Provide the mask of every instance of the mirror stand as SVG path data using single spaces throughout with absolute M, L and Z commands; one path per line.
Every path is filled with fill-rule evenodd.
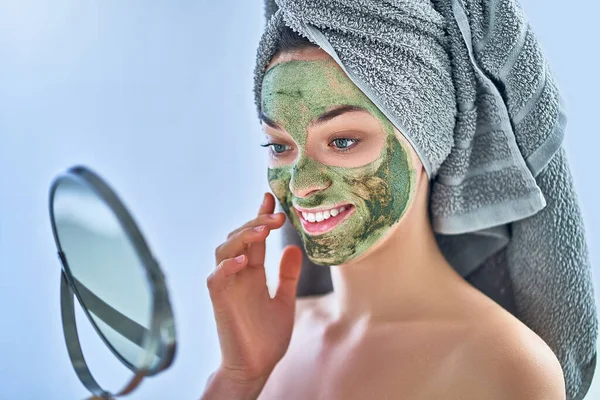
M 60 291 L 62 323 L 64 335 L 70 359 L 78 377 L 83 384 L 94 396 L 90 397 L 89 400 L 101 400 L 99 399 L 113 400 L 116 396 L 120 396 L 131 393 L 141 382 L 146 374 L 138 371 L 118 393 L 113 394 L 103 389 L 97 382 L 92 375 L 87 365 L 82 351 L 76 326 L 74 294 L 68 281 L 64 270 L 61 275 L 61 287 Z

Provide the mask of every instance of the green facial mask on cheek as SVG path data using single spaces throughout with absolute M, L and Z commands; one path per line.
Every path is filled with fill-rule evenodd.
M 338 265 L 349 261 L 359 256 L 374 245 L 404 214 L 415 187 L 415 170 L 411 163 L 407 150 L 395 136 L 393 125 L 369 99 L 362 93 L 332 61 L 326 60 L 310 61 L 292 61 L 281 63 L 270 69 L 264 76 L 262 90 L 262 112 L 279 124 L 293 137 L 298 149 L 298 156 L 293 163 L 275 168 L 269 168 L 268 179 L 271 188 L 292 223 L 301 235 L 307 255 L 317 265 Z M 379 157 L 371 163 L 356 168 L 345 168 L 326 165 L 306 156 L 307 128 L 310 122 L 334 106 L 353 105 L 366 109 L 380 121 L 384 130 L 385 144 Z M 306 233 L 298 216 L 292 209 L 293 204 L 308 208 L 333 205 L 341 203 L 350 203 L 356 207 L 351 216 L 332 230 L 319 235 L 310 235 Z M 313 191 L 303 198 L 293 195 L 309 188 L 326 188 Z

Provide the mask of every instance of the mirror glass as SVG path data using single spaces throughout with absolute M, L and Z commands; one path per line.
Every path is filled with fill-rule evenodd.
M 132 370 L 152 368 L 161 360 L 153 354 L 147 355 L 145 350 L 152 322 L 153 298 L 150 282 L 145 269 L 132 243 L 112 209 L 87 185 L 81 182 L 66 179 L 58 182 L 51 207 L 53 212 L 56 232 L 65 259 L 71 274 L 71 286 L 95 328 L 112 351 Z

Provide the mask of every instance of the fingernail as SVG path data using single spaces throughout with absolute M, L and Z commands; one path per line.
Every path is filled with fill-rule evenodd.
M 238 263 L 242 263 L 244 261 L 245 257 L 245 255 L 241 254 L 243 255 L 240 255 L 236 257 L 235 256 L 235 261 Z
M 266 225 L 259 225 L 261 226 L 254 227 L 253 230 L 257 232 L 260 232 L 264 230 L 265 226 Z
M 277 218 L 277 214 L 278 216 L 277 212 L 276 214 L 271 214 L 270 213 L 269 218 L 273 219 Z

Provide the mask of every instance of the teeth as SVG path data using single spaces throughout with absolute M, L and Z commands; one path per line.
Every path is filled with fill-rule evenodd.
M 320 211 L 316 213 L 304 212 L 301 213 L 305 221 L 312 222 L 323 222 L 321 221 L 331 218 L 329 217 L 334 217 L 346 210 L 345 206 L 338 208 L 324 211 Z
M 323 219 L 323 213 L 321 212 L 317 212 L 316 215 L 316 221 L 319 222 L 323 221 L 324 217 Z

